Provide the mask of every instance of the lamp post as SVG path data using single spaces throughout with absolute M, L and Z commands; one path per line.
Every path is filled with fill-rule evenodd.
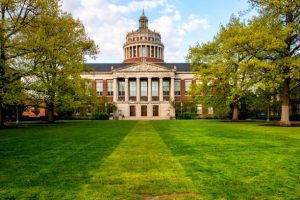
M 105 101 L 105 113 L 107 113 L 107 103 Z

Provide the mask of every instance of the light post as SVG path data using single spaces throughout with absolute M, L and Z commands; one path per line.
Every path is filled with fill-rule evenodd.
M 105 101 L 105 113 L 107 113 L 107 103 Z

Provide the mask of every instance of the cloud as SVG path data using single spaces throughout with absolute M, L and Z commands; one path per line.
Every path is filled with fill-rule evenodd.
M 121 14 L 132 12 L 139 10 L 141 10 L 141 8 L 143 8 L 147 10 L 151 10 L 160 6 L 164 5 L 166 1 L 164 0 L 158 0 L 154 1 L 148 0 L 144 0 L 146 1 L 132 1 L 127 5 L 125 5 L 109 4 L 109 8 L 114 12 L 123 13 Z
M 123 1 L 116 0 L 112 1 L 104 0 L 63 0 L 63 9 L 71 13 L 75 18 L 79 18 L 85 26 L 89 35 L 96 43 L 100 48 L 100 53 L 95 61 L 88 59 L 89 62 L 123 62 L 123 46 L 127 32 L 137 29 L 138 25 L 138 21 L 137 18 L 132 18 L 132 13 L 141 12 L 141 8 L 145 8 L 146 12 L 155 12 L 156 17 L 149 22 L 149 28 L 157 31 L 161 33 L 163 42 L 165 46 L 165 62 L 183 62 L 189 45 L 185 43 L 189 34 L 196 31 L 209 29 L 209 21 L 191 13 L 187 18 L 183 18 L 183 13 L 167 0 L 156 0 L 130 1 L 126 4 L 119 3 Z

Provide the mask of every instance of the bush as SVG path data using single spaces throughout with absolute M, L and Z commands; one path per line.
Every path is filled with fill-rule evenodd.
M 107 113 L 101 112 L 99 113 L 95 113 L 92 115 L 92 119 L 97 120 L 109 120 L 109 115 Z
M 181 113 L 177 114 L 177 119 L 196 119 L 197 115 L 196 113 L 184 112 L 185 113 Z

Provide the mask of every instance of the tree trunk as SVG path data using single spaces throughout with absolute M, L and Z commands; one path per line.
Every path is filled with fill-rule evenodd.
M 238 103 L 236 102 L 234 103 L 233 112 L 232 121 L 238 121 L 239 120 L 238 117 Z
M 0 128 L 3 128 L 4 127 L 4 123 L 5 115 L 4 114 L 2 105 L 0 105 Z
M 282 108 L 281 115 L 280 126 L 291 126 L 291 123 L 289 118 L 290 114 L 289 110 L 290 106 L 290 94 L 289 89 L 290 79 L 288 78 L 287 77 L 284 81 L 283 85 L 282 100 Z
M 48 121 L 46 122 L 50 123 L 54 123 L 54 104 L 53 103 L 49 103 L 48 106 Z

